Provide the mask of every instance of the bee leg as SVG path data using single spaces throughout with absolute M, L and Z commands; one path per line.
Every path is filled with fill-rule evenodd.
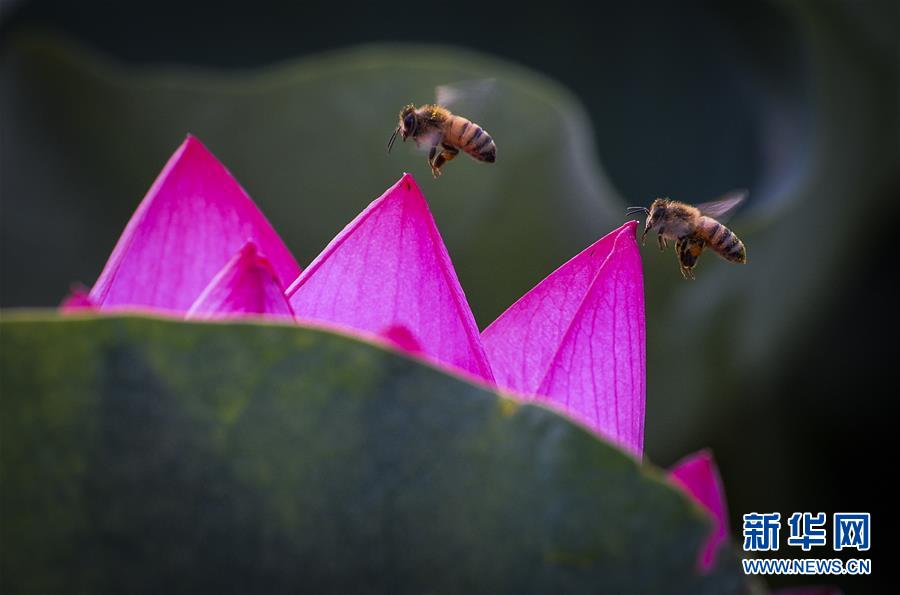
M 447 162 L 452 160 L 457 155 L 459 151 L 453 147 L 449 146 L 445 144 L 441 153 L 434 157 L 431 163 L 433 174 L 437 178 L 441 173 L 440 168 Z
M 687 249 L 687 241 L 684 237 L 676 240 L 675 247 L 676 258 L 678 259 L 681 274 L 685 280 L 691 279 L 692 274 L 690 268 L 692 264 L 689 260 L 689 253 Z
M 657 238 L 660 251 L 664 251 L 667 247 L 667 242 L 663 235 L 658 235 Z
M 437 153 L 437 146 L 432 146 L 429 151 L 427 158 L 427 162 L 432 169 L 433 174 L 434 174 L 436 178 L 438 174 L 435 173 L 435 169 L 433 163 Z
M 677 240 L 675 247 L 676 253 L 682 274 L 685 279 L 694 280 L 695 278 L 693 270 L 701 253 L 705 245 L 704 241 L 694 237 L 685 237 Z

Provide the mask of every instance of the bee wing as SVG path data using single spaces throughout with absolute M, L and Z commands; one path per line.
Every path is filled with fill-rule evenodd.
M 461 111 L 465 113 L 469 113 L 486 103 L 494 91 L 496 84 L 496 79 L 490 78 L 488 79 L 477 79 L 461 81 L 436 87 L 436 103 L 453 111 Z
M 721 221 L 748 197 L 749 193 L 746 189 L 733 190 L 712 201 L 695 205 L 699 209 L 702 214 Z

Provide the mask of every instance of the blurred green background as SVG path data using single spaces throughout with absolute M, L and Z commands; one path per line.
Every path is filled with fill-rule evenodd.
M 662 466 L 709 445 L 722 467 L 736 536 L 745 511 L 872 511 L 876 577 L 835 579 L 848 593 L 872 591 L 878 572 L 882 506 L 878 496 L 887 433 L 890 366 L 897 360 L 889 343 L 897 319 L 888 289 L 896 275 L 891 254 L 892 212 L 900 202 L 900 120 L 898 116 L 898 3 L 886 1 L 648 2 L 599 4 L 589 14 L 573 10 L 508 12 L 504 7 L 465 3 L 381 6 L 364 2 L 240 3 L 200 2 L 108 3 L 33 0 L 2 4 L 0 30 L 0 306 L 56 306 L 74 281 L 92 285 L 134 208 L 186 133 L 194 133 L 222 160 L 257 202 L 304 266 L 338 230 L 405 171 L 413 173 L 429 200 L 481 328 L 560 263 L 625 220 L 624 207 L 664 196 L 700 203 L 738 186 L 751 189 L 750 201 L 730 223 L 747 244 L 749 264 L 735 267 L 708 255 L 702 258 L 693 284 L 681 280 L 673 253 L 644 248 L 648 323 L 647 457 Z M 499 161 L 490 167 L 461 158 L 448 165 L 443 179 L 432 180 L 423 156 L 402 143 L 388 156 L 384 147 L 402 105 L 430 101 L 436 84 L 479 78 L 497 79 L 492 95 L 467 111 L 497 139 Z M 773 578 L 773 585 L 810 582 Z

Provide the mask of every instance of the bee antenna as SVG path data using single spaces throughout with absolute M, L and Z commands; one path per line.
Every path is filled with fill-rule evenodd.
M 629 216 L 637 213 L 644 213 L 649 215 L 649 210 L 647 207 L 637 206 L 630 206 L 632 207 L 627 207 L 626 212 Z
M 400 127 L 398 126 L 393 133 L 390 138 L 387 148 L 389 154 L 391 150 L 397 136 L 400 130 Z

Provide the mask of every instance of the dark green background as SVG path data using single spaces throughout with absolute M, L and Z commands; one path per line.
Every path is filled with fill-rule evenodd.
M 664 195 L 699 203 L 733 187 L 749 187 L 752 200 L 732 223 L 747 244 L 750 263 L 741 268 L 704 256 L 695 283 L 682 283 L 672 255 L 645 248 L 648 345 L 647 457 L 664 466 L 698 447 L 711 446 L 720 460 L 735 528 L 744 511 L 872 511 L 877 575 L 882 514 L 877 492 L 889 418 L 882 410 L 887 401 L 896 315 L 887 289 L 896 272 L 892 255 L 893 211 L 899 203 L 897 5 L 890 2 L 656 2 L 600 4 L 589 12 L 554 6 L 554 12 L 464 4 L 383 6 L 367 3 L 155 3 L 122 5 L 35 1 L 6 9 L 2 26 L 2 102 L 0 303 L 4 306 L 55 305 L 73 280 L 92 284 L 134 207 L 186 131 L 197 133 L 242 182 L 305 266 L 337 230 L 406 169 L 415 175 L 429 199 L 481 327 L 576 250 L 623 221 L 622 208 Z M 433 84 L 482 76 L 497 77 L 498 93 L 476 116 L 498 141 L 498 164 L 488 168 L 458 159 L 439 182 L 429 180 L 423 158 L 404 145 L 388 157 L 382 151 L 399 106 L 428 100 Z M 850 592 L 864 592 L 875 581 L 853 577 L 836 581 Z

